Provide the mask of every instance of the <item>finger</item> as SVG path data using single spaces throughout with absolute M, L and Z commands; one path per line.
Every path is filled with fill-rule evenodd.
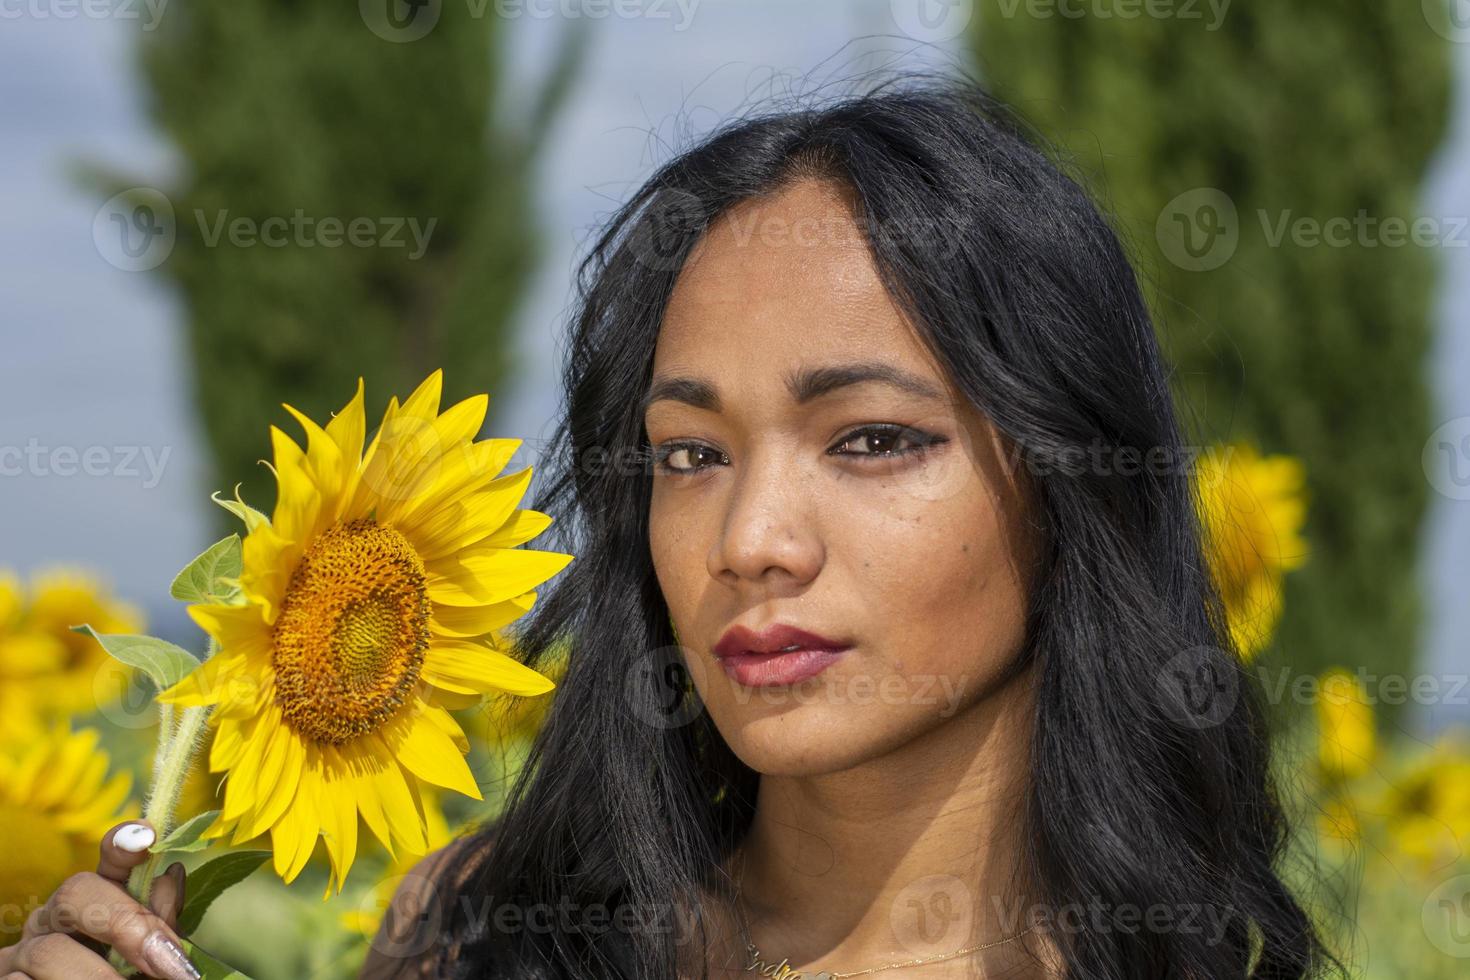
M 121 975 L 102 957 L 60 933 L 51 933 L 23 940 L 11 951 L 10 968 L 20 976 L 34 980 L 122 980 Z
M 100 844 L 100 856 L 97 871 L 100 876 L 125 885 L 132 869 L 148 859 L 148 849 L 156 839 L 155 829 L 146 821 L 138 820 L 119 824 L 110 829 Z
M 176 861 L 169 866 L 164 873 L 156 877 L 149 896 L 149 904 L 153 911 L 171 927 L 176 929 L 178 916 L 183 906 L 185 894 L 185 869 L 181 862 Z
M 80 872 L 67 878 L 50 897 L 40 914 L 27 921 L 27 930 L 36 929 L 36 938 L 51 933 L 85 935 L 111 946 L 130 963 L 163 980 L 197 980 L 201 974 L 188 960 L 177 935 L 153 910 L 140 904 L 118 883 L 91 872 Z

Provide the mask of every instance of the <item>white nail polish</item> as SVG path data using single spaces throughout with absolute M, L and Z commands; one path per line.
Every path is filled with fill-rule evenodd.
M 113 837 L 113 843 L 122 850 L 135 853 L 142 852 L 153 844 L 155 840 L 155 833 L 152 828 L 144 824 L 132 823 L 118 830 Z

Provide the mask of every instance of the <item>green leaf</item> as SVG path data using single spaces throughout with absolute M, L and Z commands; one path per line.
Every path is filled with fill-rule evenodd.
M 197 929 L 209 905 L 228 888 L 245 879 L 273 854 L 268 850 L 241 850 L 224 853 L 187 872 L 186 903 L 178 918 L 178 932 L 189 933 Z
M 160 690 L 170 687 L 186 676 L 199 666 L 200 660 L 182 648 L 152 636 L 121 634 L 98 634 L 88 623 L 70 627 L 72 631 L 91 636 L 114 658 L 145 673 Z
M 148 850 L 153 853 L 176 852 L 191 852 L 205 849 L 213 841 L 206 839 L 200 839 L 200 835 L 219 814 L 221 810 L 211 810 L 196 816 L 181 824 L 161 840 L 155 842 Z
M 170 589 L 171 597 L 185 602 L 222 604 L 231 602 L 239 594 L 238 579 L 242 570 L 241 540 L 238 534 L 233 534 L 213 545 L 188 564 L 175 578 Z
M 246 525 L 247 533 L 251 533 L 259 526 L 269 523 L 269 519 L 266 515 L 243 502 L 239 496 L 239 483 L 235 487 L 235 500 L 228 500 L 220 498 L 217 491 L 210 496 L 212 500 L 240 518 Z
M 201 973 L 203 980 L 251 980 L 247 975 L 221 961 L 216 957 L 204 950 L 186 936 L 181 936 L 183 948 L 191 961 Z

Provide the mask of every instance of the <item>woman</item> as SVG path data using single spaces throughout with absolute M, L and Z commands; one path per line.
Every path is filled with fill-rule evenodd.
M 519 637 L 533 667 L 567 643 L 570 666 L 504 818 L 426 858 L 401 888 L 362 975 L 546 978 L 816 976 L 1151 978 L 1314 977 L 1336 966 L 1276 869 L 1287 832 L 1270 777 L 1263 713 L 1231 642 L 1201 551 L 1188 464 L 1153 327 L 1121 244 L 1080 187 L 1056 168 L 1006 112 L 969 83 L 902 81 L 827 104 L 732 123 L 663 167 L 616 213 L 580 272 L 580 303 L 565 372 L 568 408 L 549 457 L 555 478 L 536 508 L 554 514 L 575 562 L 529 616 Z M 133 913 L 131 932 L 88 934 L 134 958 L 146 933 L 166 929 L 181 886 L 160 889 L 154 914 L 134 907 L 116 884 L 132 863 L 109 837 L 91 895 Z M 38 973 L 20 952 L 5 965 L 24 976 Z M 94 952 L 52 939 L 54 957 Z

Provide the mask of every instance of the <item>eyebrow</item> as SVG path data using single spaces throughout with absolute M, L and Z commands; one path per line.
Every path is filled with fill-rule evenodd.
M 921 398 L 939 400 L 943 398 L 941 390 L 928 380 L 883 362 L 859 362 L 800 369 L 791 372 L 785 379 L 787 390 L 799 406 L 840 389 L 862 383 L 874 382 L 885 384 Z M 655 379 L 638 406 L 642 415 L 655 401 L 673 400 L 716 413 L 722 412 L 720 399 L 714 385 L 700 378 L 687 376 L 669 376 Z

